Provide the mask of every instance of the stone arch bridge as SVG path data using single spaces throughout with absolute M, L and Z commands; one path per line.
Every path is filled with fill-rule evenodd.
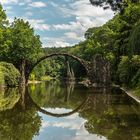
M 31 73 L 35 67 L 36 66 L 42 61 L 49 58 L 56 56 L 62 56 L 69 57 L 73 59 L 82 65 L 86 71 L 88 79 L 89 79 L 88 84 L 90 86 L 106 86 L 110 85 L 110 68 L 109 64 L 102 56 L 98 55 L 94 56 L 92 60 L 89 62 L 90 61 L 86 61 L 74 55 L 66 53 L 53 53 L 44 56 L 38 59 L 35 63 L 31 64 L 26 64 L 26 61 L 23 61 L 23 65 L 22 63 L 20 70 L 21 76 L 21 82 L 22 84 L 26 84 L 28 81 L 29 77 Z

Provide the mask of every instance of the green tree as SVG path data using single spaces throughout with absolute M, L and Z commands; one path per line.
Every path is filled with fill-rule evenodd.
M 6 25 L 8 23 L 6 14 L 2 7 L 1 3 L 0 5 L 0 28 L 4 28 L 5 26 L 3 25 Z
M 131 3 L 139 3 L 139 0 L 89 0 L 91 3 L 92 4 L 95 6 L 101 6 L 105 9 L 107 9 L 111 7 L 112 10 L 115 11 L 121 11 L 119 12 L 123 13 L 126 7 Z
M 10 61 L 14 62 L 14 64 L 18 67 L 22 60 L 25 60 L 30 63 L 36 61 L 36 59 L 40 56 L 41 50 L 41 42 L 38 35 L 35 35 L 34 30 L 30 25 L 29 22 L 26 22 L 22 19 L 15 19 L 10 28 L 11 28 L 11 34 L 12 46 L 9 47 L 8 56 L 9 54 L 10 60 Z
M 140 44 L 140 38 L 139 40 L 140 36 L 140 22 L 138 25 L 137 24 L 135 28 L 134 26 L 134 30 L 133 28 L 132 33 L 129 40 L 129 48 L 128 49 L 131 55 L 139 55 L 140 53 L 140 46 L 139 48 Z
M 24 111 L 21 104 L 22 98 L 19 98 L 19 94 L 16 93 L 18 92 L 14 89 L 10 89 L 6 91 L 4 92 L 6 93 L 1 94 L 0 99 L 1 99 L 0 106 L 0 123 L 1 121 L 0 130 L 0 139 L 3 140 L 7 140 L 11 139 L 16 140 L 29 140 L 33 139 L 33 137 L 39 134 L 39 130 L 41 125 L 41 118 L 38 113 L 36 109 L 28 98 L 24 99 L 26 100 L 26 105 L 25 103 L 26 108 Z M 11 93 L 12 91 L 12 95 Z
M 14 65 L 8 63 L 2 62 L 0 62 L 0 74 L 1 80 L 0 81 L 2 82 L 0 82 L 3 86 L 4 84 L 11 87 L 16 86 L 19 84 L 20 74 L 18 70 L 14 67 Z

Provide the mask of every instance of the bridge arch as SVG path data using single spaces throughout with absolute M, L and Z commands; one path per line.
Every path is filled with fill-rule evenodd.
M 76 56 L 66 53 L 51 53 L 53 54 L 46 55 L 37 60 L 37 62 L 36 62 L 32 65 L 28 71 L 28 73 L 26 77 L 27 77 L 26 80 L 28 81 L 30 75 L 35 67 L 42 61 L 55 56 L 64 56 L 69 57 L 75 60 L 81 64 L 84 68 L 88 76 L 89 72 L 88 65 L 90 63 Z

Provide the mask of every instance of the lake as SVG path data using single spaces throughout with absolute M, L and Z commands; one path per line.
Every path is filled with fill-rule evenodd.
M 109 89 L 100 88 L 89 89 L 80 84 L 76 84 L 71 82 L 64 83 L 57 81 L 52 81 L 48 82 L 44 82 L 37 84 L 31 84 L 27 87 L 25 92 L 22 92 L 22 96 L 17 88 L 1 90 L 0 93 L 0 140 L 140 140 L 140 105 L 133 99 L 119 89 L 115 88 Z

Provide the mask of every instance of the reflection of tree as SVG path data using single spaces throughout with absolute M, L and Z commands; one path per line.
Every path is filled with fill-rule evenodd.
M 88 102 L 84 107 L 83 110 L 78 111 L 80 116 L 86 120 L 85 126 L 89 133 L 97 134 L 103 136 L 104 136 L 109 140 L 139 140 L 140 138 L 140 105 L 136 103 L 130 98 L 119 90 L 117 89 L 113 90 L 99 89 L 101 90 L 96 89 L 95 89 L 88 90 L 88 93 L 91 93 Z M 36 93 L 31 93 L 31 96 L 35 102 L 39 105 L 42 103 L 40 103 L 42 100 L 44 104 L 40 107 L 48 107 L 52 108 L 59 107 L 73 109 L 80 105 L 81 103 L 85 98 L 85 97 L 87 90 L 82 89 L 82 87 L 78 87 L 76 86 L 73 91 L 71 90 L 70 85 L 67 88 L 66 84 L 64 87 L 57 83 L 52 83 L 48 86 L 47 84 L 47 90 L 45 91 L 46 87 L 45 85 L 41 87 L 43 87 L 45 92 Z M 41 95 L 41 99 L 43 96 L 43 98 L 40 102 L 40 97 L 38 100 L 39 95 Z M 63 99 L 67 99 L 67 103 L 66 100 Z M 61 90 L 56 90 L 59 89 Z
M 137 104 L 127 96 L 124 94 L 120 94 L 118 90 L 116 95 L 115 93 L 112 94 L 108 93 L 106 94 L 95 94 L 91 95 L 90 100 L 88 105 L 81 114 L 82 117 L 86 119 L 87 119 L 87 121 L 85 125 L 86 129 L 91 133 L 95 133 L 101 135 L 102 135 L 108 138 L 108 140 L 136 140 L 140 139 L 140 106 Z
M 63 84 L 57 81 L 52 81 L 52 82 L 44 84 L 43 82 L 41 85 L 35 87 L 35 88 L 34 92 L 33 93 L 29 87 L 29 92 L 31 96 L 34 101 L 35 102 L 41 107 L 48 107 L 52 108 L 59 107 L 71 108 L 73 109 L 75 108 L 82 103 L 82 101 L 86 98 L 87 92 L 86 88 L 83 88 L 81 91 L 81 87 L 75 87 L 75 90 L 74 87 L 74 83 L 68 82 L 70 83 L 65 83 Z M 40 89 L 41 88 L 43 89 Z
M 67 81 L 66 84 L 66 89 L 65 98 L 65 102 L 68 102 L 69 99 L 71 94 L 73 93 L 75 83 L 73 82 Z
M 1 111 L 13 108 L 13 107 L 18 101 L 20 97 L 20 95 L 18 93 L 18 89 L 16 88 L 10 88 L 6 89 L 4 91 L 4 89 L 0 91 L 0 111 Z
M 41 119 L 36 110 L 32 104 L 30 104 L 30 102 L 28 98 L 26 98 L 26 107 L 24 111 L 21 104 L 22 103 L 23 103 L 21 98 L 18 103 L 11 109 L 3 111 L 0 112 L 0 140 L 32 140 L 33 136 L 38 134 L 39 133 L 39 129 L 41 125 Z M 10 92 L 11 94 L 11 91 Z M 10 101 L 10 98 L 9 99 Z
M 87 103 L 89 99 L 88 97 L 76 108 L 74 110 L 64 113 L 54 113 L 47 111 L 44 109 L 43 109 L 37 105 L 38 104 L 34 102 L 30 96 L 29 94 L 29 96 L 31 101 L 34 105 L 37 110 L 42 113 L 46 115 L 52 116 L 55 117 L 64 117 L 69 116 L 77 112 L 82 110 Z

